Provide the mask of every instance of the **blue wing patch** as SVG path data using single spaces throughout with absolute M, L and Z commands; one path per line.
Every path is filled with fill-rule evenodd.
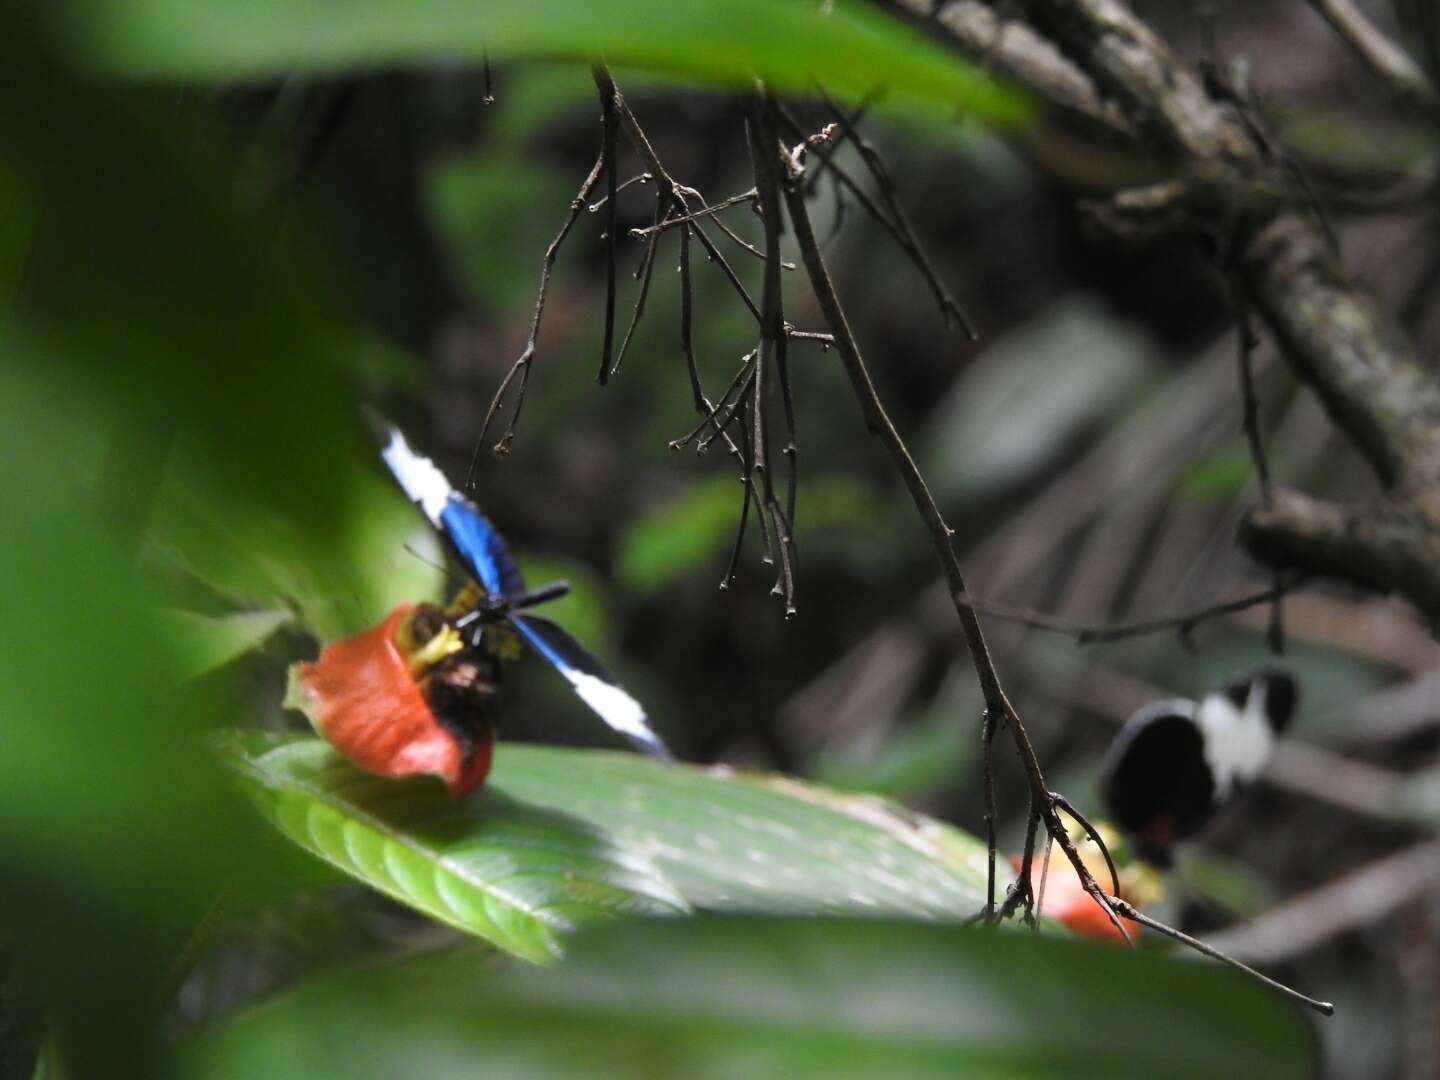
M 416 453 L 397 427 L 376 420 L 388 441 L 381 452 L 382 458 L 408 497 L 417 504 L 434 526 L 442 531 L 456 552 L 489 594 L 512 595 L 524 591 L 522 577 L 499 534 L 474 504 L 456 491 L 441 471 L 431 460 Z
M 515 595 L 524 590 L 523 579 L 502 538 L 490 522 L 472 502 L 452 490 L 440 515 L 440 525 L 458 553 L 488 593 L 496 595 Z
M 654 756 L 669 760 L 670 755 L 664 743 L 648 726 L 645 712 L 638 702 L 623 689 L 606 669 L 565 630 L 553 622 L 535 615 L 514 613 L 508 620 L 535 651 L 560 672 L 591 709 L 613 728 L 625 735 L 639 748 Z

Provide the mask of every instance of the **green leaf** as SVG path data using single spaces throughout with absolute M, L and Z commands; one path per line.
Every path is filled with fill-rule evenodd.
M 778 87 L 809 91 L 817 81 L 838 94 L 859 96 L 881 87 L 952 110 L 960 108 L 1000 123 L 1018 123 L 1028 112 L 1023 99 L 896 19 L 865 4 L 842 1 L 827 17 L 814 0 L 519 0 L 456 4 L 447 0 L 412 0 L 404 5 L 382 0 L 214 0 L 200 5 L 188 0 L 94 0 L 66 5 L 61 18 L 79 54 L 108 71 L 140 77 L 233 79 L 462 58 L 478 60 L 487 48 L 494 57 L 596 59 L 717 83 L 746 85 L 757 72 Z
M 825 784 L 848 791 L 864 791 L 895 798 L 931 790 L 964 774 L 965 766 L 977 753 L 976 740 L 954 722 L 955 713 L 944 713 L 899 732 L 868 759 L 857 760 L 845 754 L 823 753 L 807 769 Z
M 554 969 L 500 968 L 470 950 L 435 953 L 400 965 L 347 970 L 316 978 L 191 1043 L 185 1058 L 190 1078 L 347 1076 L 359 1080 L 395 1076 L 636 1077 L 939 1078 L 966 1077 L 1263 1076 L 1269 1079 L 1312 1076 L 1310 1034 L 1292 1006 L 1227 969 L 1099 945 L 975 929 L 875 920 L 776 920 L 712 918 L 615 926 L 580 938 L 567 961 Z
M 164 610 L 157 613 L 160 623 L 168 627 L 175 640 L 175 649 L 183 672 L 190 677 L 198 676 L 228 664 L 247 652 L 258 648 L 277 630 L 293 619 L 293 613 L 287 609 L 241 612 L 218 617 L 208 616 L 186 611 Z
M 1202 456 L 1186 464 L 1178 479 L 1178 486 L 1182 496 L 1196 501 L 1229 500 L 1238 495 L 1250 479 L 1253 469 L 1251 458 L 1245 453 L 1217 452 Z
M 287 741 L 254 735 L 231 738 L 225 749 L 264 813 L 298 844 L 397 899 L 526 958 L 540 960 L 560 951 L 560 935 L 576 926 L 617 915 L 679 913 L 694 908 L 770 914 L 873 914 L 936 919 L 964 917 L 979 908 L 985 879 L 984 848 L 973 838 L 875 799 L 847 796 L 779 777 L 658 763 L 640 756 L 505 744 L 498 749 L 489 784 L 474 796 L 455 802 L 432 780 L 395 781 L 362 774 L 318 738 Z
M 512 157 L 491 155 L 446 161 L 432 168 L 427 177 L 425 196 L 428 211 L 452 258 L 477 297 L 503 311 L 520 313 L 534 303 L 535 284 L 530 276 L 517 274 L 513 260 L 495 257 L 497 252 L 543 252 L 556 231 L 557 207 L 564 207 L 575 194 L 576 179 L 562 176 L 556 169 L 529 165 Z
M 241 770 L 248 790 L 264 814 L 296 843 L 378 890 L 446 924 L 477 935 L 510 952 L 539 963 L 560 955 L 560 936 L 596 920 L 627 914 L 680 914 L 689 906 L 651 862 L 578 817 L 514 799 L 492 785 L 467 801 L 452 801 L 437 784 L 424 780 L 394 781 L 358 772 L 321 740 L 305 740 L 265 750 L 266 742 L 254 738 L 232 742 L 229 757 Z

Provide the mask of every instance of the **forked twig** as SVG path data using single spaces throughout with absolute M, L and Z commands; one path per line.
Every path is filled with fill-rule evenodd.
M 787 356 L 788 334 L 783 311 L 780 258 L 782 211 L 780 195 L 780 144 L 772 110 L 767 108 L 762 98 L 752 102 L 747 129 L 761 213 L 764 222 L 766 260 L 762 299 L 762 313 L 752 412 L 754 451 L 754 474 L 760 484 L 762 503 L 776 539 L 779 567 L 773 592 L 782 596 L 787 618 L 795 613 L 795 586 L 793 525 L 796 500 L 797 467 L 795 441 L 795 419 Z M 779 382 L 788 439 L 782 451 L 788 462 L 788 483 L 786 507 L 782 510 L 775 496 L 769 457 L 769 435 L 766 420 L 767 377 L 771 368 Z
M 550 281 L 558 253 L 604 171 L 605 155 L 602 151 L 571 203 L 569 215 L 543 256 L 539 285 L 528 338 L 523 351 L 504 377 L 488 409 L 475 445 L 466 480 L 466 488 L 474 489 L 479 459 L 493 421 L 515 379 L 520 379 L 513 409 L 504 434 L 493 450 L 499 455 L 507 454 L 512 443 L 528 385 L 530 370 L 534 360 Z
M 1292 991 L 1176 931 L 1136 911 L 1131 904 L 1101 890 L 1070 838 L 1059 811 L 1064 808 L 1101 847 L 1113 875 L 1113 861 L 1097 831 L 1047 788 L 1038 758 L 1021 719 L 1005 695 L 968 593 L 951 540 L 952 535 L 903 441 L 881 403 L 849 325 L 810 222 L 803 190 L 793 175 L 782 186 L 799 247 L 818 302 L 835 337 L 835 346 L 855 391 L 870 431 L 881 440 L 897 467 L 926 526 L 945 576 L 986 704 L 987 722 L 1005 722 L 1029 781 L 1031 804 L 1021 871 L 1001 913 L 1008 914 L 1023 902 L 1028 918 L 1033 918 L 1033 897 L 1030 884 L 1036 833 L 1040 824 L 1068 858 L 1083 886 L 1125 941 L 1131 941 L 1121 916 L 1156 929 L 1252 974 L 1291 997 L 1328 1013 L 1331 1007 Z M 987 898 L 987 912 L 993 908 L 993 890 Z

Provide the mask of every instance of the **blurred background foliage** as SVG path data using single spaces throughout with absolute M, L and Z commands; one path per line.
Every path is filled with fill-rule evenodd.
M 1072 189 L 1044 176 L 1001 133 L 1048 134 L 1025 100 L 853 2 L 818 24 L 809 4 L 530 1 L 475 6 L 134 1 L 0 12 L 0 57 L 23 92 L 0 96 L 0 432 L 0 584 L 5 596 L 0 864 L 0 1070 L 24 1077 L 47 1029 L 76 1076 L 307 1075 L 401 1060 L 417 1075 L 464 1075 L 493 1027 L 506 1038 L 487 1075 L 574 1075 L 564 1039 L 596 1039 L 618 1074 L 673 1060 L 682 1071 L 833 1075 L 838 1060 L 869 1076 L 1106 1071 L 1193 1046 L 1204 1069 L 1303 1075 L 1308 1051 L 1289 1010 L 1214 972 L 1163 964 L 1136 975 L 1111 956 L 968 938 L 901 923 L 628 925 L 578 947 L 573 971 L 533 973 L 452 949 L 454 937 L 304 857 L 242 802 L 203 739 L 218 726 L 296 730 L 279 708 L 285 663 L 443 586 L 439 546 L 372 463 L 356 404 L 378 402 L 454 477 L 463 477 L 489 397 L 525 341 L 540 261 L 598 147 L 598 111 L 584 58 L 603 49 L 670 171 L 714 200 L 751 186 L 735 82 L 757 69 L 790 91 L 816 78 L 852 101 L 880 80 L 894 89 L 867 124 L 944 279 L 980 327 L 979 344 L 944 330 L 918 275 L 870 219 L 820 184 L 815 221 L 844 221 L 826 247 L 879 386 L 943 502 L 977 594 L 1089 624 L 1166 614 L 1267 586 L 1230 543 L 1236 519 L 1256 494 L 1240 432 L 1229 308 L 1200 251 L 1118 250 L 1079 230 Z M 679 345 L 674 247 L 663 248 L 645 318 L 620 376 L 602 392 L 593 383 L 603 309 L 602 217 L 584 212 L 557 266 L 525 417 L 509 458 L 482 457 L 477 494 L 537 580 L 563 575 L 576 586 L 553 612 L 617 669 L 682 759 L 785 772 L 895 799 L 971 833 L 981 830 L 977 689 L 924 536 L 829 354 L 800 342 L 792 350 L 800 433 L 799 616 L 782 620 L 753 534 L 734 588 L 718 593 L 740 497 L 727 461 L 665 449 L 694 423 Z M 1440 935 L 1434 879 L 1408 870 L 1440 820 L 1435 640 L 1403 604 L 1318 588 L 1287 600 L 1288 657 L 1305 688 L 1294 748 L 1183 864 L 1162 912 L 1341 1006 L 1318 1030 L 1331 1076 L 1397 1075 L 1433 1004 Z M 1264 656 L 1264 608 L 1175 634 L 1083 646 L 1054 633 L 988 622 L 1000 669 L 1057 787 L 1090 813 L 1094 770 L 1118 721 L 1154 694 L 1196 693 Z M 1286 139 L 1322 175 L 1403 169 L 1436 151 L 1431 136 L 1386 116 L 1345 54 L 1307 12 L 1224 4 L 1205 25 L 1173 5 L 1140 4 L 1184 50 L 1260 57 Z M 1261 390 L 1274 470 L 1283 481 L 1340 498 L 1369 490 L 1365 470 L 1276 358 L 1261 352 Z M 1440 236 L 1423 206 L 1412 220 L 1343 222 L 1346 250 L 1397 304 L 1414 295 Z M 526 660 L 506 686 L 505 739 L 608 745 L 560 683 Z M 696 260 L 696 346 L 707 381 L 725 385 L 754 327 L 711 266 Z M 678 972 L 709 989 L 680 1016 L 656 993 L 611 1024 L 617 1001 Z M 795 1003 L 787 1037 L 733 1010 L 753 993 Z M 1003 847 L 1019 847 L 1024 786 L 1002 759 Z M 789 276 L 787 314 L 804 330 L 820 326 L 800 273 Z M 620 227 L 649 225 L 653 198 L 639 185 L 621 197 Z M 1417 301 L 1411 329 L 1433 351 L 1440 319 Z M 857 1018 L 840 1059 L 835 1002 Z M 753 244 L 760 224 L 742 207 L 729 220 Z M 827 112 L 800 97 L 794 108 L 818 128 Z M 236 1011 L 292 983 L 269 1011 Z M 489 47 L 495 104 L 478 60 Z

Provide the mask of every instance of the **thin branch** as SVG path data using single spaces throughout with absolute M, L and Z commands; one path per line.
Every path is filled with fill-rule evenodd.
M 698 196 L 698 192 L 680 186 L 664 167 L 640 124 L 606 69 L 595 68 L 595 78 L 603 97 L 610 101 L 634 148 L 657 183 L 659 191 L 669 200 L 680 215 L 690 214 L 692 210 L 687 200 L 690 195 Z M 685 225 L 701 244 L 710 260 L 720 268 L 735 291 L 757 322 L 760 318 L 760 311 L 727 261 L 698 222 L 691 220 Z
M 753 478 L 753 465 L 754 459 L 750 440 L 748 423 L 741 423 L 740 430 L 742 459 L 740 480 L 743 486 L 742 503 L 735 537 L 726 569 L 719 585 L 720 590 L 727 590 L 734 581 L 748 521 L 750 505 L 753 500 L 757 505 L 757 515 L 763 524 L 764 516 L 759 507 L 759 496 L 754 487 Z M 769 546 L 767 534 L 766 551 Z
M 614 188 L 617 194 L 636 184 L 644 185 L 654 179 L 649 172 L 643 172 L 619 184 Z M 610 201 L 608 194 L 588 205 L 587 209 L 591 214 L 595 213 Z
M 534 360 L 550 280 L 558 253 L 604 171 L 605 157 L 603 150 L 570 204 L 570 214 L 543 256 L 539 285 L 528 338 L 525 348 L 502 381 L 488 409 L 475 445 L 466 480 L 466 488 L 474 489 L 480 455 L 493 420 L 511 386 L 518 376 L 520 380 L 513 409 L 504 435 L 493 451 L 501 456 L 508 452 L 513 439 L 528 385 L 530 370 Z
M 878 396 L 847 319 L 817 241 L 800 184 L 792 175 L 782 186 L 799 247 L 818 302 L 835 337 L 835 346 L 857 397 L 869 430 L 881 440 L 904 482 L 929 533 L 944 574 L 988 711 L 1006 723 L 1030 785 L 1032 808 L 1070 860 L 1087 892 L 1098 897 L 1103 895 L 1069 839 L 1050 794 L 1036 753 L 1021 719 L 1005 695 L 974 608 L 966 600 L 968 593 L 952 542 L 953 531 L 948 527 L 923 477 Z M 1125 930 L 1107 907 L 1123 935 Z
M 612 377 L 619 369 L 628 350 L 644 311 L 653 276 L 653 272 L 657 254 L 659 233 L 652 235 L 648 243 L 640 265 L 636 272 L 637 279 L 641 282 L 630 321 L 623 339 L 619 352 L 609 373 Z M 665 201 L 662 195 L 657 197 L 656 214 L 656 222 L 663 221 L 665 210 Z
M 1181 943 L 1210 958 L 1237 969 L 1290 999 L 1327 1016 L 1334 1015 L 1334 1004 L 1311 998 L 1269 977 L 1213 947 L 1145 914 L 1126 901 L 1114 896 L 1109 896 L 1105 899 L 1117 911 L 1126 918 Z
M 602 351 L 597 380 L 602 387 L 606 384 L 612 364 L 615 321 L 617 278 L 616 256 L 617 252 L 617 190 L 616 149 L 618 130 L 614 84 L 601 69 L 595 68 L 594 77 L 602 106 L 603 147 L 602 157 L 607 178 L 606 215 L 606 296 Z
M 1237 313 L 1237 355 L 1239 380 L 1242 394 L 1243 416 L 1242 422 L 1253 464 L 1255 468 L 1263 506 L 1269 507 L 1272 502 L 1270 472 L 1261 429 L 1253 366 L 1253 352 L 1260 342 L 1253 326 L 1250 310 L 1241 290 L 1235 290 Z
M 1396 98 L 1436 118 L 1440 118 L 1440 95 L 1423 70 L 1404 49 L 1381 32 L 1351 0 L 1310 0 L 1311 4 L 1325 19 L 1375 76 L 1385 83 Z
M 947 328 L 957 321 L 971 341 L 978 340 L 978 333 L 967 315 L 940 279 L 933 263 L 924 249 L 896 195 L 892 178 L 878 150 L 863 137 L 853 123 L 826 94 L 825 101 L 845 136 L 853 143 L 870 173 L 885 204 L 896 238 L 929 287 Z
M 1109 848 L 1093 824 L 1062 795 L 1052 792 L 1051 797 L 1055 804 L 1081 826 L 1091 841 L 1096 844 L 1105 860 L 1111 879 L 1112 891 L 1118 895 L 1120 888 L 1118 872 Z
M 787 326 L 786 333 L 791 340 L 814 341 L 820 344 L 823 352 L 834 346 L 834 335 L 826 332 L 818 332 L 800 331 L 791 326 Z
M 1232 296 L 1237 315 L 1237 349 L 1238 373 L 1242 398 L 1242 426 L 1246 436 L 1251 459 L 1256 472 L 1263 507 L 1270 508 L 1273 502 L 1269 467 L 1263 439 L 1253 365 L 1253 355 L 1260 342 L 1254 328 L 1248 301 L 1242 288 L 1231 288 Z M 1268 646 L 1274 655 L 1281 656 L 1285 651 L 1284 599 L 1283 594 L 1275 596 L 1271 604 L 1266 637 Z M 1283 584 L 1283 576 L 1277 572 L 1272 579 L 1277 589 Z
M 1041 819 L 1032 793 L 1019 871 L 994 921 L 998 923 L 1010 917 L 1016 909 L 1024 906 L 1024 919 L 1028 922 L 1033 919 L 1034 896 L 1032 884 L 1034 851 L 1038 829 Z
M 740 368 L 719 400 L 712 405 L 699 389 L 697 372 L 693 385 L 697 395 L 696 407 L 702 418 L 701 422 L 687 434 L 670 442 L 668 447 L 673 451 L 679 451 L 704 433 L 707 428 L 721 429 L 729 424 L 729 417 L 722 423 L 718 420 L 722 411 L 737 401 L 737 393 L 743 396 L 748 389 L 753 372 L 753 361 L 756 354 L 753 350 L 742 358 Z
M 779 566 L 774 591 L 783 597 L 786 618 L 795 613 L 795 591 L 793 519 L 795 500 L 795 422 L 786 355 L 788 339 L 784 317 L 780 260 L 782 214 L 780 192 L 779 140 L 772 109 L 761 98 L 752 103 L 747 131 L 765 233 L 766 264 L 763 285 L 759 348 L 755 376 L 752 412 L 754 455 L 754 475 L 761 485 L 762 503 L 775 535 Z M 782 510 L 776 498 L 769 458 L 769 434 L 767 420 L 767 377 L 772 369 L 779 380 L 784 407 L 788 441 L 784 451 L 790 463 L 787 509 Z
M 756 190 L 752 188 L 748 191 L 731 197 L 713 205 L 706 205 L 690 213 L 671 217 L 665 221 L 649 227 L 630 229 L 630 236 L 638 238 L 643 238 L 654 233 L 697 220 L 702 217 L 711 215 L 745 202 L 754 202 L 758 197 Z
M 977 597 L 964 596 L 955 601 L 995 618 L 1038 629 L 1075 637 L 1078 644 L 1112 641 L 1161 631 L 1174 630 L 1187 633 L 1204 621 L 1217 617 L 1275 601 L 1300 586 L 1305 579 L 1293 576 L 1266 589 L 1231 600 L 1173 615 L 1129 623 L 1096 625 L 1076 623 L 1030 609 L 1017 607 Z
M 987 708 L 982 725 L 982 756 L 987 848 L 987 887 L 984 914 L 991 921 L 995 916 L 997 841 L 996 831 L 997 819 L 997 806 L 995 794 L 993 763 L 993 744 L 996 727 L 995 716 Z
M 946 325 L 951 325 L 952 317 L 957 317 L 973 341 L 976 335 L 968 319 L 938 278 L 928 257 L 918 245 L 906 217 L 895 220 L 834 159 L 836 148 L 816 145 L 811 148 L 824 169 L 831 172 L 836 180 L 887 233 L 922 275 L 935 297 Z M 790 137 L 807 140 L 797 121 L 785 110 L 780 109 L 781 122 Z M 888 192 L 889 180 L 882 163 L 879 167 L 886 180 L 877 182 L 889 205 L 898 213 L 899 205 Z M 852 126 L 844 134 L 861 146 Z M 868 167 L 875 171 L 871 159 L 864 157 Z M 838 123 L 849 125 L 843 116 Z

